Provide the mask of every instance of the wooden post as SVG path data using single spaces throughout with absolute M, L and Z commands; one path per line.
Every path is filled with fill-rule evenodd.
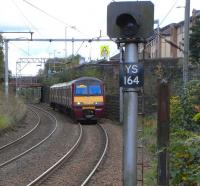
M 170 122 L 169 118 L 169 84 L 166 79 L 165 81 L 164 79 L 158 81 L 158 113 L 157 132 L 157 138 L 158 158 L 158 184 L 160 186 L 169 186 L 169 154 L 167 149 L 169 146 L 169 134 L 170 130 L 169 123 Z

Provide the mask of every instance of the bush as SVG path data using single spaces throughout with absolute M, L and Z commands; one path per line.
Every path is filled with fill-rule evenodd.
M 17 123 L 18 122 L 25 116 L 26 112 L 26 106 L 22 101 L 17 98 L 16 98 L 13 96 L 9 96 L 9 99 L 7 99 L 1 92 L 0 94 L 0 130 L 11 126 Z
M 9 125 L 9 121 L 7 117 L 3 115 L 0 115 L 0 129 L 3 129 L 8 127 Z
M 181 102 L 181 98 L 178 96 L 174 97 L 171 97 L 170 102 L 170 122 L 172 130 L 176 130 L 182 128 L 183 126 L 182 127 L 183 115 L 183 110 Z
M 198 123 L 199 125 L 200 123 L 199 124 L 200 120 L 200 113 L 198 113 L 194 115 L 193 120 L 194 121 Z
M 200 81 L 198 80 L 191 80 L 193 81 L 189 81 L 186 86 L 188 97 L 189 95 L 190 102 L 194 105 L 200 105 Z
M 191 81 L 187 84 L 185 93 L 179 96 L 173 97 L 170 100 L 170 116 L 171 132 L 170 139 L 171 143 L 169 148 L 170 154 L 170 167 L 171 181 L 171 185 L 178 185 L 197 186 L 198 183 L 200 183 L 200 139 L 200 81 Z
M 189 186 L 193 186 L 198 184 L 196 183 L 200 183 L 200 152 L 200 136 L 189 131 L 183 130 L 181 130 L 176 132 L 171 135 L 171 140 L 172 142 L 170 146 L 170 166 L 171 172 L 170 170 L 171 176 L 171 185 L 182 184 Z
M 200 104 L 200 81 L 191 81 L 187 84 L 186 89 L 186 93 L 179 96 L 173 97 L 170 100 L 170 120 L 172 131 L 180 130 L 180 129 L 193 131 L 198 132 L 200 132 L 200 120 L 195 119 L 197 116 L 194 115 L 198 114 L 198 110 L 195 108 L 198 107 Z

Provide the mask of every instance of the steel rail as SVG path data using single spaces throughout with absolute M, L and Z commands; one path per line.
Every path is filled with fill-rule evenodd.
M 103 131 L 106 139 L 105 146 L 102 154 L 100 158 L 99 159 L 99 160 L 95 166 L 86 179 L 82 182 L 81 186 L 82 186 L 86 185 L 93 175 L 99 166 L 103 159 L 106 153 L 108 146 L 109 138 L 108 140 L 108 135 L 106 131 L 103 126 L 99 125 L 98 125 Z
M 22 139 L 26 137 L 26 136 L 30 134 L 39 126 L 41 119 L 37 112 L 36 112 L 29 107 L 29 111 L 30 110 L 37 116 L 38 120 L 36 125 L 29 131 L 15 140 L 10 142 L 11 143 L 8 143 L 0 147 L 0 150 L 4 149 L 10 146 L 11 145 L 12 145 L 17 142 L 18 142 Z
M 43 143 L 52 136 L 52 134 L 56 131 L 57 127 L 57 120 L 55 116 L 48 112 L 38 107 L 34 106 L 31 106 L 36 108 L 40 110 L 41 110 L 52 117 L 55 121 L 55 127 L 48 136 L 35 145 L 30 148 L 22 153 L 16 156 L 5 162 L 1 164 L 0 163 L 0 168 L 10 163 L 19 158 L 28 153 Z
M 80 143 L 82 138 L 83 132 L 82 126 L 79 123 L 80 132 L 79 136 L 76 142 L 75 143 L 68 152 L 53 165 L 44 172 L 34 180 L 27 185 L 27 186 L 31 186 L 39 182 L 40 181 L 51 172 L 56 168 L 63 163 L 64 160 L 68 159 L 75 150 L 76 150 Z

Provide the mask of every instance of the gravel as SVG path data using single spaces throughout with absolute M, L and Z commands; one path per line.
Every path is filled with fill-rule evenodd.
M 122 153 L 123 148 L 122 139 L 122 128 L 117 122 L 113 122 L 107 119 L 103 119 L 105 120 L 101 123 L 106 130 L 108 134 L 109 138 L 109 148 L 104 161 L 98 170 L 98 172 L 93 176 L 88 184 L 88 186 L 119 186 L 123 185 L 122 182 Z
M 52 109 L 46 107 L 50 112 L 54 113 L 58 121 L 58 128 L 55 133 L 48 142 L 45 143 L 27 155 L 12 163 L 0 170 L 0 185 L 12 186 L 19 185 L 26 185 L 59 159 L 69 150 L 76 140 L 79 133 L 79 129 L 78 125 L 73 123 L 65 114 L 61 114 L 57 111 L 52 111 Z M 99 133 L 98 129 L 94 129 L 94 125 L 84 125 L 85 132 L 83 141 L 80 148 L 72 158 L 56 170 L 55 175 L 54 173 L 45 181 L 45 185 L 60 185 L 58 186 L 67 185 L 78 185 L 82 182 L 76 180 L 78 174 L 80 179 L 84 177 L 91 166 L 93 165 L 97 158 L 102 145 L 102 137 Z M 102 163 L 87 185 L 90 186 L 119 186 L 123 185 L 122 180 L 122 161 L 123 147 L 122 126 L 117 122 L 112 121 L 108 119 L 103 119 L 99 122 L 107 131 L 109 138 L 109 144 L 106 156 Z M 36 118 L 29 113 L 23 124 L 12 131 L 8 131 L 0 136 L 0 144 L 1 146 L 9 141 L 14 139 L 23 134 L 34 126 Z M 85 147 L 84 143 L 90 146 L 89 150 Z M 83 172 L 79 172 L 81 168 Z
M 83 137 L 80 145 L 78 149 L 74 153 L 71 158 L 64 163 L 56 172 L 56 173 L 49 177 L 47 181 L 41 184 L 44 185 L 57 185 L 61 186 L 70 185 L 76 186 L 74 185 L 81 185 L 81 184 L 89 174 L 90 172 L 96 164 L 98 159 L 99 159 L 99 155 L 102 149 L 101 150 L 102 144 L 102 139 L 101 132 L 97 126 L 93 125 L 84 125 L 83 128 Z
M 0 185 L 12 186 L 21 185 L 26 185 L 33 180 L 48 168 L 60 158 L 71 146 L 72 143 L 73 145 L 78 133 L 78 125 L 69 124 L 71 122 L 61 115 L 58 120 L 58 128 L 51 138 L 40 146 L 21 158 L 7 165 L 0 169 Z M 49 120 L 43 116 L 42 119 L 43 120 L 42 124 L 45 125 L 47 129 L 52 125 Z M 70 135 L 71 132 L 75 135 Z M 39 134 L 41 132 L 38 132 L 38 136 Z M 28 142 L 32 140 L 27 140 Z

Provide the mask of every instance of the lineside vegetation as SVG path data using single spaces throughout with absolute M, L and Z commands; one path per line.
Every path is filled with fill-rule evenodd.
M 13 127 L 25 117 L 27 109 L 25 104 L 20 100 L 19 99 L 14 97 L 15 96 L 9 96 L 9 99 L 8 99 L 4 96 L 2 92 L 0 92 L 0 131 L 8 128 Z
M 171 119 L 171 142 L 169 150 L 170 154 L 170 165 L 171 185 L 181 185 L 179 184 L 190 186 L 197 186 L 200 182 L 200 122 L 200 101 L 199 97 L 200 93 L 200 80 L 194 80 L 189 82 L 188 81 L 186 94 L 174 97 L 172 97 L 170 101 Z

